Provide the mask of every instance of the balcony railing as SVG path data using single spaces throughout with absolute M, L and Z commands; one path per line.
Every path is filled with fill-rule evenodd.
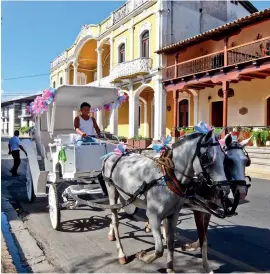
M 108 87 L 114 87 L 113 83 L 112 85 L 111 82 L 111 76 L 106 76 L 108 77 L 104 77 L 99 80 L 97 80 L 88 84 L 89 86 L 93 86 Z
M 129 0 L 122 6 L 117 10 L 113 12 L 113 24 L 115 24 L 124 18 L 130 13 L 134 10 L 141 6 L 145 3 L 149 1 L 150 0 L 136 0 L 132 1 Z
M 23 109 L 20 111 L 19 112 L 18 118 L 29 117 L 31 116 L 27 111 L 26 109 Z
M 51 69 L 53 68 L 62 62 L 66 60 L 67 56 L 66 58 L 66 52 L 64 52 L 57 57 L 51 62 Z
M 234 66 L 251 61 L 257 60 L 261 58 L 270 57 L 270 36 L 259 40 L 228 49 L 227 54 L 223 51 L 217 52 L 199 57 L 170 66 L 166 67 L 163 71 L 163 80 L 169 80 L 191 76 L 198 73 L 207 72 L 223 68 L 229 66 Z M 225 65 L 227 61 L 227 65 Z
M 140 58 L 117 64 L 115 68 L 112 70 L 111 75 L 111 82 L 113 82 L 119 79 L 123 78 L 127 78 L 134 77 L 137 75 L 141 75 L 148 74 L 150 71 L 152 67 L 152 59 L 150 58 Z

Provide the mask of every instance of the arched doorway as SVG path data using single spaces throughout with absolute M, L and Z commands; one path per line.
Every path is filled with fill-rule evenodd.
M 270 126 L 270 97 L 268 97 L 267 102 L 267 116 L 266 123 L 267 121 L 267 126 Z
M 153 88 L 149 85 L 142 85 L 135 91 L 135 95 L 134 111 L 133 116 L 135 124 L 134 125 L 134 131 L 135 135 L 141 135 L 145 137 L 153 137 L 154 123 L 154 119 L 153 114 L 154 116 L 153 104 L 152 104 L 154 97 L 154 92 Z
M 178 126 L 181 127 L 188 127 L 189 125 L 189 103 L 188 99 L 184 99 L 179 102 L 179 117 Z

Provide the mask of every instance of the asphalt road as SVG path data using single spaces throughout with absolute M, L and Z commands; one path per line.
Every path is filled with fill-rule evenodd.
M 163 257 L 148 265 L 138 261 L 135 257 L 136 252 L 143 250 L 154 250 L 153 236 L 144 232 L 145 213 L 141 209 L 133 218 L 129 218 L 121 211 L 120 216 L 120 232 L 123 246 L 126 254 L 129 258 L 129 263 L 121 267 L 118 262 L 115 242 L 109 242 L 107 238 L 108 226 L 110 222 L 110 211 L 85 208 L 70 211 L 66 210 L 62 211 L 62 218 L 61 231 L 54 231 L 50 224 L 47 206 L 47 199 L 37 199 L 32 205 L 26 201 L 24 169 L 27 159 L 23 159 L 19 172 L 21 176 L 15 179 L 11 177 L 8 171 L 12 165 L 12 159 L 7 154 L 7 145 L 6 140 L 2 140 L 2 181 L 1 188 L 2 194 L 8 196 L 12 199 L 14 207 L 18 208 L 27 228 L 44 252 L 48 259 L 54 266 L 56 272 L 70 272 L 74 273 L 85 272 L 113 272 L 117 273 L 130 272 L 165 272 L 166 264 L 166 249 Z M 253 179 L 252 186 L 249 191 L 247 199 L 237 210 L 239 215 L 223 220 L 212 217 L 209 232 L 209 260 L 214 271 L 219 273 L 238 272 L 270 272 L 270 181 Z M 181 251 L 181 245 L 187 241 L 191 241 L 197 239 L 193 214 L 188 211 L 182 211 L 179 217 L 179 222 L 177 230 L 177 238 L 175 252 L 175 271 L 180 272 L 203 272 L 201 256 L 199 251 L 187 253 Z

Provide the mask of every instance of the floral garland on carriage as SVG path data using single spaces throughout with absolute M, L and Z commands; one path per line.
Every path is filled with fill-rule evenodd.
M 43 94 L 41 96 L 37 96 L 34 101 L 30 103 L 31 104 L 27 106 L 27 111 L 32 117 L 33 118 L 37 117 L 41 115 L 46 111 L 48 110 L 48 107 L 54 100 L 56 89 L 52 88 L 48 88 L 44 90 L 43 89 Z M 127 101 L 128 96 L 119 90 L 118 91 L 118 96 L 116 101 L 109 104 L 105 104 L 105 105 L 94 108 L 91 108 L 91 113 L 98 112 L 96 111 L 100 111 L 103 109 L 107 111 L 111 111 L 111 110 L 119 108 L 123 103 Z

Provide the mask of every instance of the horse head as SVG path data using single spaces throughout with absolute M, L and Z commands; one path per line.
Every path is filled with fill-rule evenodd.
M 172 146 L 173 150 L 172 155 L 173 153 L 172 159 L 175 166 L 175 174 L 177 179 L 183 183 L 187 183 L 191 176 L 199 178 L 201 189 L 199 190 L 207 200 L 220 199 L 224 199 L 229 195 L 230 189 L 224 169 L 225 154 L 216 138 L 214 134 L 214 130 L 211 130 L 206 133 L 193 133 L 181 139 Z M 182 174 L 179 170 L 186 171 L 187 176 Z
M 245 145 L 246 146 L 250 140 L 250 138 L 244 140 L 240 142 L 233 140 L 231 134 L 227 134 L 224 139 L 223 146 L 226 156 L 224 164 L 226 176 L 231 185 L 232 192 L 235 197 L 238 191 L 241 199 L 239 200 L 243 200 L 247 196 L 249 185 L 246 184 L 245 168 L 251 164 L 251 161 L 245 149 Z

